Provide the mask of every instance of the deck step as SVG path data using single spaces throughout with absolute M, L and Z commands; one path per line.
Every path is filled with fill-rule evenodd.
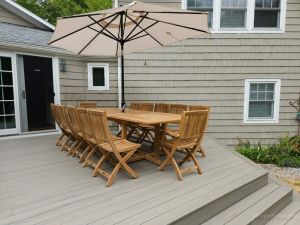
M 231 225 L 242 225 L 246 224 L 257 225 L 261 225 L 265 224 L 292 201 L 292 192 L 291 188 L 281 185 L 270 179 L 269 178 L 269 183 L 264 187 L 250 195 L 240 201 L 204 223 L 204 225 L 222 224 Z
M 165 206 L 169 210 L 158 217 L 150 219 L 144 225 L 167 224 L 185 225 L 187 224 L 192 225 L 201 224 L 231 206 L 243 199 L 247 196 L 260 189 L 267 185 L 268 181 L 268 173 L 265 171 L 259 170 L 255 170 L 249 175 L 245 176 L 229 185 L 223 186 L 219 189 L 217 189 L 206 195 L 201 198 L 197 198 L 196 192 L 193 194 L 194 198 L 186 204 L 182 204 L 176 208 L 174 207 L 171 211 L 172 205 L 167 205 Z M 150 216 L 153 212 L 149 211 L 145 212 L 145 216 Z M 181 217 L 174 220 L 179 213 L 186 215 Z M 139 224 L 139 221 L 131 220 L 132 224 Z M 124 222 L 119 224 L 125 224 Z
M 299 225 L 300 223 L 300 201 L 297 201 L 295 200 L 291 203 L 276 215 L 265 225 Z

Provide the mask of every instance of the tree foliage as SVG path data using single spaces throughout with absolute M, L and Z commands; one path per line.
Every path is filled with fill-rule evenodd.
M 67 16 L 71 15 L 76 14 L 100 10 L 112 7 L 112 0 L 16 0 L 16 2 L 35 14 L 46 20 L 55 26 L 57 17 Z

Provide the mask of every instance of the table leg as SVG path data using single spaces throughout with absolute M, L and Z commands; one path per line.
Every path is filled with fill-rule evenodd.
M 123 139 L 127 139 L 127 124 L 123 122 L 122 124 L 121 122 L 122 132 L 121 134 Z

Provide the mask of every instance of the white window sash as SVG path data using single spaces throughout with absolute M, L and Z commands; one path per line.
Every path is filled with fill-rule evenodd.
M 96 91 L 94 90 L 100 91 L 104 91 L 109 90 L 109 64 L 107 63 L 88 63 L 88 90 Z M 103 86 L 94 86 L 93 81 L 93 68 L 104 68 L 104 73 L 105 85 Z
M 279 123 L 279 114 L 280 102 L 280 98 L 281 80 L 279 79 L 246 79 L 245 82 L 244 104 L 244 111 L 243 122 L 246 123 Z M 250 84 L 252 84 L 253 83 L 274 83 L 274 96 L 273 113 L 273 118 L 249 118 L 249 112 L 250 92 Z
M 286 9 L 287 0 L 281 0 L 280 5 L 280 10 L 279 27 L 277 28 L 254 28 L 255 3 L 255 0 L 248 0 L 247 2 L 246 23 L 246 27 L 244 28 L 220 28 L 221 12 L 221 0 L 214 0 L 213 3 L 213 16 L 212 27 L 210 30 L 211 33 L 284 33 L 285 31 Z M 182 0 L 181 5 L 182 9 L 187 9 L 187 0 Z

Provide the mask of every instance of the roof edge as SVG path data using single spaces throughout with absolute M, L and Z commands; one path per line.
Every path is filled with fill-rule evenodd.
M 42 29 L 46 30 L 53 31 L 55 30 L 55 26 L 54 26 L 45 20 L 33 13 L 28 10 L 15 2 L 11 0 L 2 0 L 1 2 L 0 0 L 0 5 L 19 16 L 20 17 Z

